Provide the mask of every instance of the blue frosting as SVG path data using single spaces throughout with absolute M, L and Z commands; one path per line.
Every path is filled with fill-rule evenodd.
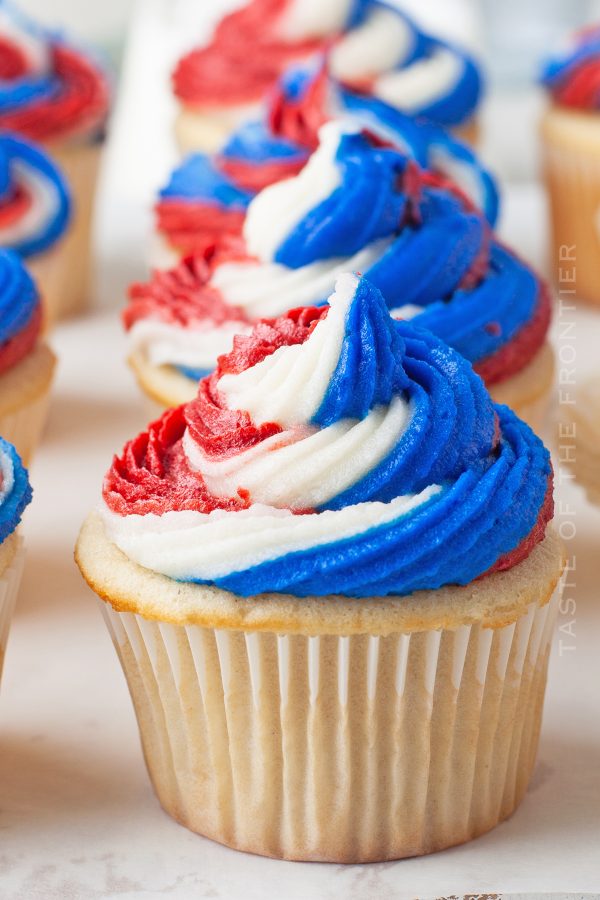
M 65 179 L 60 170 L 46 153 L 36 145 L 28 140 L 4 132 L 0 137 L 0 205 L 3 199 L 9 200 L 12 186 L 19 178 L 19 168 L 32 170 L 54 186 L 56 193 L 56 204 L 49 215 L 40 216 L 39 230 L 15 243 L 12 247 L 16 252 L 25 257 L 39 253 L 53 245 L 64 233 L 70 220 L 71 212 L 71 195 Z
M 3 497 L 0 491 L 0 542 L 4 541 L 17 528 L 24 510 L 31 500 L 32 492 L 27 473 L 17 452 L 11 444 L 0 438 L 0 456 L 9 458 L 12 462 L 14 482 L 11 491 Z
M 348 414 L 362 419 L 373 407 L 399 394 L 410 403 L 411 419 L 390 453 L 365 477 L 322 507 L 334 510 L 365 501 L 389 501 L 400 495 L 416 493 L 435 483 L 442 489 L 425 503 L 391 521 L 354 536 L 282 556 L 215 580 L 216 585 L 245 597 L 266 592 L 286 592 L 297 596 L 338 594 L 359 597 L 393 594 L 403 595 L 419 589 L 434 589 L 445 584 L 467 584 L 489 570 L 502 556 L 518 547 L 535 526 L 546 496 L 551 472 L 550 456 L 538 437 L 506 407 L 492 404 L 483 384 L 467 362 L 435 337 L 407 322 L 391 321 L 381 293 L 363 278 L 347 315 L 347 325 L 339 361 L 315 423 L 326 424 Z
M 203 154 L 194 153 L 188 156 L 172 173 L 168 184 L 160 190 L 160 199 L 179 199 L 189 201 L 197 200 L 201 198 L 208 202 L 228 208 L 236 208 L 244 210 L 252 199 L 252 195 L 236 186 L 231 179 L 221 173 L 211 160 Z
M 258 120 L 244 123 L 232 135 L 221 150 L 219 156 L 226 160 L 239 160 L 244 162 L 257 164 L 280 160 L 303 159 L 307 156 L 307 152 L 294 142 L 278 136 L 273 133 L 264 121 Z
M 600 59 L 600 28 L 595 27 L 587 33 L 582 33 L 577 41 L 564 52 L 554 55 L 545 61 L 541 69 L 540 78 L 541 83 L 552 92 L 565 84 L 577 70 L 591 63 L 597 63 Z M 600 90 L 596 90 L 593 94 L 594 99 L 593 103 L 594 107 L 600 106 Z
M 39 297 L 35 283 L 19 258 L 13 251 L 0 249 L 0 345 L 5 343 L 26 328 L 39 304 Z
M 175 368 L 182 374 L 188 378 L 196 382 L 211 374 L 212 369 L 208 370 L 207 369 L 188 367 L 190 366 L 177 365 Z
M 14 79 L 6 80 L 0 80 L 0 110 L 9 111 L 27 105 L 35 101 L 51 98 L 61 92 L 60 79 L 51 71 L 38 74 L 27 74 Z M 18 29 L 43 42 L 48 40 L 49 34 L 25 15 L 11 3 L 6 0 L 0 0 L 0 10 L 8 14 Z

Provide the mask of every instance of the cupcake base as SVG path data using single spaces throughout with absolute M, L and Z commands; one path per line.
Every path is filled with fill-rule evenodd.
M 15 366 L 0 376 L 0 435 L 14 445 L 26 466 L 30 463 L 32 455 L 38 444 L 46 420 L 56 359 L 54 355 L 47 345 L 41 343 L 29 354 Z
M 451 129 L 453 136 L 462 141 L 476 150 L 481 140 L 481 127 L 477 118 L 473 117 L 461 125 Z
M 262 108 L 260 103 L 221 107 L 180 107 L 175 122 L 175 135 L 177 144 L 181 153 L 185 154 L 194 152 L 215 153 L 219 151 L 233 132 L 246 120 L 259 118 Z
M 175 367 L 167 365 L 155 366 L 148 362 L 143 353 L 137 352 L 130 356 L 128 362 L 134 373 L 140 387 L 152 405 L 152 409 L 160 414 L 167 408 L 175 407 L 193 400 L 197 394 L 198 388 L 198 383 L 179 372 Z
M 3 669 L 5 655 L 10 626 L 22 575 L 25 554 L 22 540 L 18 534 L 11 534 L 0 546 L 0 676 Z
M 489 386 L 489 392 L 494 402 L 507 405 L 538 434 L 541 429 L 548 406 L 554 381 L 554 351 L 547 341 L 527 366 L 510 378 Z
M 212 587 L 178 583 L 133 564 L 107 539 L 101 520 L 95 514 L 83 525 L 75 556 L 85 577 L 102 600 L 101 606 L 128 681 L 139 724 L 146 763 L 159 800 L 169 814 L 190 829 L 232 847 L 277 858 L 352 863 L 388 860 L 429 853 L 469 840 L 489 830 L 513 812 L 525 793 L 536 756 L 550 643 L 557 606 L 562 554 L 558 538 L 551 532 L 521 565 L 462 587 L 448 587 L 400 598 L 353 599 L 338 597 L 298 599 L 277 594 L 244 599 Z
M 90 303 L 90 282 L 91 238 L 94 194 L 102 147 L 101 143 L 74 142 L 48 145 L 48 151 L 60 166 L 67 177 L 73 196 L 74 204 L 73 219 L 67 232 L 57 245 L 44 253 L 27 261 L 28 266 L 39 287 L 45 306 L 47 324 L 51 325 L 58 320 L 81 312 Z
M 600 304 L 600 267 L 597 262 L 600 257 L 600 116 L 595 112 L 590 113 L 553 107 L 545 113 L 541 126 L 544 175 L 550 204 L 551 224 L 551 270 L 555 280 L 561 279 L 561 271 L 573 270 L 576 280 L 568 285 L 575 290 L 576 296 L 591 303 Z

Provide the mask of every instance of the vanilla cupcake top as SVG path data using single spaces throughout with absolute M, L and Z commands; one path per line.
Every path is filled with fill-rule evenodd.
M 552 512 L 551 466 L 548 453 L 534 433 L 507 408 L 493 405 L 482 383 L 467 362 L 430 333 L 391 318 L 381 292 L 364 278 L 344 273 L 326 306 L 297 309 L 257 325 L 249 337 L 236 337 L 232 352 L 220 358 L 216 372 L 200 383 L 197 400 L 169 412 L 128 445 L 114 462 L 104 481 L 102 515 L 109 538 L 135 563 L 175 579 L 214 584 L 244 596 L 281 591 L 299 596 L 337 594 L 358 597 L 405 593 L 450 584 L 465 584 L 486 573 L 516 565 L 543 537 Z
M 575 33 L 568 41 L 563 49 L 554 55 L 545 63 L 542 73 L 542 82 L 549 91 L 554 102 L 562 106 L 591 111 L 600 109 L 600 25 L 592 25 Z
M 24 257 L 34 256 L 50 248 L 63 236 L 69 223 L 71 214 L 71 195 L 63 174 L 47 154 L 39 147 L 27 140 L 10 134 L 0 134 L 0 247 L 9 247 Z
M 299 173 L 318 144 L 318 129 L 328 121 L 341 118 L 368 130 L 412 158 L 421 166 L 453 180 L 494 225 L 498 210 L 498 192 L 493 178 L 470 148 L 433 123 L 407 116 L 392 106 L 369 95 L 359 95 L 338 84 L 331 76 L 325 59 L 320 55 L 315 59 L 286 71 L 267 99 L 265 117 L 245 123 L 236 130 L 220 151 L 211 156 L 198 153 L 191 154 L 173 171 L 167 184 L 161 189 L 156 207 L 157 228 L 180 253 L 200 252 L 224 236 L 241 233 L 245 211 L 256 193 L 271 184 Z
M 102 126 L 107 115 L 109 99 L 107 80 L 100 67 L 80 51 L 76 49 L 61 35 L 42 28 L 27 18 L 7 0 L 0 0 L 0 129 L 21 133 L 30 138 L 44 142 L 61 139 L 68 136 L 93 136 Z
M 425 33 L 399 9 L 378 0 L 250 0 L 248 4 L 222 18 L 209 45 L 193 50 L 180 61 L 173 75 L 174 91 L 184 104 L 203 108 L 250 104 L 260 100 L 288 65 L 326 47 L 330 47 L 332 73 L 336 80 L 357 94 L 374 96 L 413 116 L 422 116 L 446 126 L 459 125 L 472 117 L 481 94 L 481 76 L 472 58 L 460 48 Z
M 13 446 L 0 437 L 0 544 L 16 530 L 21 519 L 22 513 L 31 500 L 32 494 L 27 472 L 17 452 Z
M 0 250 L 0 375 L 14 367 L 33 350 L 38 340 L 41 328 L 42 316 L 40 301 L 35 283 L 17 255 L 8 250 Z
M 218 353 L 226 352 L 233 332 L 248 331 L 258 318 L 280 315 L 288 307 L 325 303 L 341 271 L 360 270 L 381 290 L 392 313 L 431 330 L 472 362 L 487 384 L 506 379 L 526 365 L 543 344 L 549 323 L 550 307 L 546 288 L 526 265 L 494 238 L 485 219 L 455 186 L 425 170 L 394 147 L 382 146 L 378 138 L 345 123 L 331 122 L 321 128 L 319 146 L 298 175 L 265 188 L 250 203 L 243 224 L 243 243 L 221 246 L 200 260 L 186 260 L 170 273 L 157 273 L 148 285 L 134 285 L 125 318 L 133 351 L 144 353 L 153 365 L 175 365 L 196 379 L 212 369 Z

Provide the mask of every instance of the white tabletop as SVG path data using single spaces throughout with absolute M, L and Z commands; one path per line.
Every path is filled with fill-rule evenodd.
M 141 900 L 149 897 L 305 900 L 377 900 L 485 892 L 600 892 L 600 720 L 597 695 L 600 682 L 600 607 L 597 590 L 600 512 L 587 504 L 580 489 L 568 483 L 558 486 L 558 524 L 577 531 L 568 548 L 577 568 L 568 594 L 576 608 L 559 614 L 538 763 L 527 797 L 517 813 L 493 832 L 469 844 L 430 857 L 385 864 L 351 867 L 280 862 L 236 853 L 186 831 L 161 811 L 146 776 L 130 699 L 115 654 L 92 594 L 84 585 L 72 560 L 72 547 L 82 518 L 99 497 L 101 479 L 114 452 L 146 423 L 146 410 L 124 361 L 125 345 L 117 315 L 128 279 L 145 273 L 152 190 L 162 181 L 175 154 L 167 133 L 171 110 L 165 75 L 182 42 L 183 3 L 140 2 L 108 155 L 100 205 L 98 254 L 103 270 L 98 282 L 100 308 L 87 318 L 60 326 L 52 340 L 61 359 L 49 424 L 31 473 L 36 497 L 26 517 L 27 564 L 8 649 L 0 697 L 0 897 L 4 900 Z M 503 233 L 526 256 L 543 263 L 544 208 L 538 184 L 507 185 Z M 599 363 L 600 315 L 584 310 L 574 314 L 577 379 Z M 557 348 L 565 344 L 555 323 Z

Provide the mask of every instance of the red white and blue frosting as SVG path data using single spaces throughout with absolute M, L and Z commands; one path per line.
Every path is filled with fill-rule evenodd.
M 35 283 L 19 258 L 13 251 L 0 249 L 0 376 L 16 365 L 34 349 L 41 331 L 42 314 L 39 296 Z
M 395 146 L 422 166 L 453 180 L 484 213 L 491 224 L 495 223 L 498 211 L 498 194 L 494 180 L 470 148 L 433 123 L 408 116 L 374 97 L 359 95 L 337 85 L 330 75 L 323 59 L 319 58 L 286 72 L 271 95 L 265 118 L 247 122 L 238 128 L 219 152 L 210 157 L 199 153 L 191 154 L 173 172 L 167 184 L 161 191 L 156 206 L 157 228 L 180 254 L 200 252 L 225 235 L 235 235 L 241 232 L 245 211 L 254 195 L 268 185 L 298 173 L 318 144 L 318 129 L 329 120 L 343 118 L 371 131 L 383 141 Z
M 226 352 L 234 328 L 246 334 L 257 319 L 279 315 L 288 307 L 324 303 L 341 271 L 359 270 L 381 290 L 392 314 L 430 329 L 472 362 L 488 384 L 508 377 L 526 365 L 544 342 L 549 320 L 549 299 L 543 286 L 529 268 L 494 238 L 488 224 L 459 190 L 419 167 L 394 147 L 383 146 L 371 135 L 332 121 L 323 127 L 319 147 L 297 177 L 278 182 L 259 193 L 250 203 L 244 222 L 243 243 L 226 243 L 206 253 L 202 259 L 187 259 L 169 273 L 156 273 L 148 285 L 133 285 L 124 318 L 133 349 L 144 352 L 153 365 L 174 365 L 196 379 L 212 369 L 218 352 Z
M 214 584 L 244 596 L 276 591 L 301 596 L 339 594 L 357 597 L 399 595 L 449 584 L 466 584 L 487 573 L 511 567 L 523 559 L 543 536 L 552 512 L 552 477 L 549 455 L 537 436 L 506 407 L 493 405 L 482 382 L 465 359 L 428 332 L 392 318 L 381 292 L 365 278 L 343 273 L 326 306 L 296 309 L 258 324 L 249 336 L 237 336 L 230 353 L 220 358 L 216 371 L 200 383 L 196 400 L 164 414 L 117 456 L 104 481 L 102 512 L 108 536 L 133 562 L 177 580 Z
M 542 73 L 542 83 L 550 92 L 554 101 L 560 105 L 578 109 L 592 111 L 600 109 L 600 25 L 596 24 L 577 32 L 568 42 L 564 49 L 552 57 L 545 63 Z
M 12 248 L 23 257 L 34 256 L 52 247 L 63 235 L 69 223 L 71 214 L 71 199 L 70 192 L 63 174 L 45 151 L 31 142 L 15 135 L 5 133 L 0 135 L 0 246 Z
M 193 50 L 180 61 L 173 75 L 175 93 L 185 105 L 202 109 L 249 105 L 261 100 L 288 66 L 324 49 L 330 52 L 332 74 L 343 86 L 359 95 L 373 96 L 412 116 L 422 116 L 445 126 L 460 125 L 472 117 L 481 94 L 481 75 L 471 56 L 460 48 L 425 33 L 399 9 L 379 0 L 252 0 L 220 21 L 210 45 Z
M 0 0 L 0 129 L 16 132 L 43 142 L 61 139 L 66 136 L 77 135 L 94 136 L 102 126 L 108 110 L 109 95 L 106 77 L 99 65 L 88 56 L 71 46 L 62 35 L 44 29 L 27 18 L 7 0 Z
M 32 492 L 27 473 L 17 452 L 13 446 L 0 437 L 0 544 L 15 531 L 21 519 L 22 513 L 31 500 Z

